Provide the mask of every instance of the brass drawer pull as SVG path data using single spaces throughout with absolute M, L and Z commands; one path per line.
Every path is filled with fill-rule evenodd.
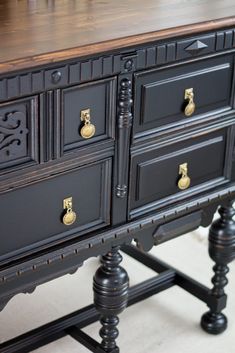
M 180 190 L 184 190 L 188 188 L 190 185 L 191 181 L 189 176 L 188 175 L 188 164 L 186 163 L 184 163 L 179 166 L 179 175 L 181 175 L 181 176 L 178 182 L 178 186 Z
M 188 101 L 188 102 L 185 108 L 184 113 L 187 117 L 192 115 L 195 111 L 196 107 L 194 101 L 194 93 L 193 88 L 190 88 L 185 90 L 185 94 L 184 99 Z
M 72 206 L 73 208 L 72 201 L 72 197 L 70 197 L 63 200 L 63 207 L 65 212 L 62 218 L 63 224 L 68 226 L 73 224 L 75 221 L 77 217 L 76 213 L 73 211 Z
M 81 136 L 85 139 L 88 139 L 94 136 L 96 130 L 95 125 L 92 124 L 90 120 L 91 120 L 90 109 L 86 109 L 81 111 L 81 115 L 80 117 L 82 122 L 83 120 L 84 124 L 80 131 Z

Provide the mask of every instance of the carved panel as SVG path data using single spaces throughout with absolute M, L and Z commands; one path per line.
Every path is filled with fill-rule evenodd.
M 8 104 L 4 104 L 0 106 L 0 169 L 21 164 L 22 163 L 33 161 L 37 161 L 37 150 L 36 133 L 35 129 L 37 122 L 37 97 L 33 97 L 22 100 L 15 101 Z
M 26 116 L 23 112 L 18 111 L 10 113 L 6 113 L 4 116 L 0 116 L 0 161 L 3 162 L 7 161 L 11 159 L 14 159 L 17 154 L 21 153 L 25 154 L 26 147 L 27 135 L 29 131 L 26 127 Z

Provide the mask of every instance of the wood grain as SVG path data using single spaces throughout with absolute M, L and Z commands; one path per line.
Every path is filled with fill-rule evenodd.
M 235 0 L 194 0 L 190 1 L 184 0 L 150 0 L 146 1 L 138 0 L 121 0 L 117 1 L 105 0 L 101 1 L 97 0 L 23 0 L 19 1 L 11 0 L 0 0 L 0 73 L 49 63 L 125 47 L 170 37 L 233 26 L 235 25 Z

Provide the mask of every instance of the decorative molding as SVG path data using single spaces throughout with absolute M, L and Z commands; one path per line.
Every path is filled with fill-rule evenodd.
M 53 69 L 39 68 L 31 72 L 22 73 L 0 79 L 0 101 L 3 101 L 18 97 L 25 95 L 33 94 L 62 87 L 66 87 L 71 85 L 114 75 L 119 73 L 121 68 L 121 56 L 119 55 L 108 55 L 97 57 L 87 60 L 81 60 L 65 64 L 63 66 L 53 65 Z
M 198 54 L 204 49 L 208 47 L 209 46 L 204 43 L 198 40 L 197 40 L 191 44 L 187 47 L 184 49 L 192 55 Z
M 134 50 L 130 53 L 125 50 L 119 54 L 108 54 L 96 56 L 90 59 L 80 59 L 76 61 L 69 62 L 61 66 L 61 64 L 54 64 L 50 69 L 42 67 L 29 72 L 23 72 L 18 74 L 7 76 L 3 76 L 0 80 L 0 101 L 8 100 L 13 98 L 36 93 L 67 86 L 118 74 L 132 72 L 136 70 L 157 66 L 192 57 L 192 55 L 184 49 L 189 48 L 195 41 L 204 43 L 207 47 L 197 52 L 194 50 L 194 57 L 206 54 L 210 54 L 224 50 L 235 48 L 235 28 L 223 31 L 213 32 L 207 35 L 199 35 L 194 37 L 171 42 L 153 44 L 146 46 L 138 46 L 138 49 Z

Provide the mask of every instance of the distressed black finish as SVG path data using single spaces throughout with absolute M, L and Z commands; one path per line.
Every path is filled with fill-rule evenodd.
M 219 53 L 225 50 L 233 49 L 235 45 L 235 28 L 217 31 L 208 35 L 199 34 L 187 39 L 171 40 L 164 42 L 159 42 L 130 48 L 131 56 L 134 54 L 133 65 L 130 65 L 129 70 L 126 67 L 126 62 L 130 58 L 125 59 L 129 49 L 120 50 L 116 53 L 108 52 L 103 55 L 102 54 L 90 57 L 66 62 L 64 65 L 50 65 L 51 68 L 45 67 L 40 67 L 29 70 L 8 74 L 4 74 L 0 81 L 0 101 L 11 99 L 33 93 L 39 93 L 52 88 L 53 89 L 60 87 L 67 86 L 122 73 L 127 73 L 128 71 L 139 70 L 171 63 L 186 59 L 201 57 L 207 54 L 214 54 Z M 186 49 L 198 40 L 207 45 L 203 50 L 195 52 L 190 52 Z M 55 81 L 52 76 L 59 73 L 60 79 Z
M 130 219 L 142 215 L 147 212 L 151 211 L 178 201 L 196 194 L 220 184 L 231 181 L 231 165 L 228 161 L 228 146 L 233 142 L 234 136 L 230 134 L 232 127 L 231 126 L 226 129 L 218 129 L 218 125 L 214 130 L 211 126 L 208 129 L 204 128 L 203 136 L 200 131 L 194 130 L 192 135 L 186 134 L 182 134 L 172 142 L 168 140 L 164 141 L 155 141 L 145 145 L 144 150 L 141 146 L 133 152 L 131 162 L 130 199 Z M 177 185 L 179 178 L 179 166 L 186 161 L 188 164 L 188 173 L 191 179 L 191 184 L 189 189 L 182 192 Z M 203 162 L 204 158 L 207 162 L 207 169 Z
M 119 104 L 118 127 L 118 136 L 117 155 L 118 173 L 117 180 L 116 193 L 117 197 L 124 198 L 127 194 L 127 185 L 125 185 L 125 181 L 127 177 L 127 156 L 129 152 L 130 128 L 132 124 L 132 115 L 131 111 L 132 105 L 132 98 L 131 81 L 127 79 L 123 79 L 120 83 Z
M 61 131 L 62 153 L 82 146 L 100 141 L 106 139 L 114 138 L 114 120 L 116 79 L 105 79 L 86 84 L 85 84 L 62 90 L 61 104 L 62 106 L 61 111 L 62 117 L 61 126 L 63 126 L 63 130 Z M 90 109 L 91 119 L 91 123 L 95 125 L 95 135 L 90 139 L 84 139 L 81 135 L 81 129 L 84 124 L 80 119 L 81 111 L 88 108 Z
M 117 315 L 123 311 L 127 305 L 129 280 L 127 273 L 120 265 L 122 258 L 119 252 L 119 247 L 115 247 L 101 259 L 102 266 L 97 271 L 94 277 L 94 283 L 93 287 L 94 291 L 94 303 L 97 310 L 101 315 L 100 321 L 102 326 L 100 333 L 102 340 L 101 346 L 105 352 L 114 353 L 120 352 L 116 345 L 116 340 L 118 336 L 118 331 L 117 327 L 119 320 Z
M 210 228 L 209 239 L 209 252 L 210 256 L 215 262 L 213 269 L 215 273 L 212 279 L 213 287 L 211 291 L 211 296 L 217 299 L 220 298 L 224 298 L 224 306 L 210 306 L 210 311 L 203 315 L 201 322 L 202 328 L 209 333 L 214 334 L 218 334 L 224 331 L 227 327 L 227 317 L 221 312 L 226 304 L 226 297 L 224 289 L 228 282 L 226 276 L 229 270 L 228 265 L 235 257 L 235 223 L 233 219 L 235 212 L 231 202 L 229 205 L 221 207 L 219 211 L 221 218 L 214 222 Z
M 219 333 L 226 329 L 227 320 L 222 311 L 226 305 L 227 264 L 235 258 L 235 230 L 232 205 L 235 195 L 235 123 L 234 88 L 235 28 L 222 28 L 216 32 L 203 31 L 194 35 L 135 45 L 108 52 L 68 60 L 2 74 L 0 80 L 0 293 L 0 310 L 17 294 L 32 292 L 36 286 L 68 273 L 74 273 L 89 257 L 102 256 L 102 264 L 94 276 L 94 305 L 0 345 L 0 351 L 4 353 L 29 352 L 68 334 L 94 353 L 117 353 L 118 316 L 127 306 L 149 297 L 176 284 L 207 304 L 211 310 L 202 317 L 201 325 L 208 333 Z M 209 237 L 211 258 L 215 261 L 212 291 L 184 274 L 143 252 L 201 226 L 209 226 L 219 205 L 221 218 L 212 225 Z M 128 290 L 128 273 L 121 267 L 120 246 L 128 254 L 160 274 Z M 96 129 L 94 136 L 85 140 L 81 133 L 81 110 L 90 109 L 92 123 Z M 63 224 L 63 199 L 73 197 L 73 209 L 78 215 L 72 225 Z M 100 333 L 103 342 L 98 342 L 83 332 L 82 328 L 100 318 L 102 327 Z M 187 88 L 194 88 L 195 112 L 189 117 L 183 112 L 187 103 L 183 94 Z M 188 164 L 189 187 L 184 190 L 179 188 L 179 165 Z M 134 240 L 141 251 L 129 246 Z
M 84 308 L 38 328 L 30 332 L 20 336 L 0 345 L 1 353 L 27 353 L 65 336 L 69 335 L 94 353 L 103 353 L 107 352 L 102 345 L 82 331 L 84 327 L 98 320 L 100 315 L 98 313 L 94 305 L 90 305 Z M 176 285 L 183 289 L 208 305 L 214 304 L 220 307 L 223 303 L 223 298 L 212 298 L 210 289 L 201 284 L 183 273 L 154 257 L 136 249 L 135 247 L 125 246 L 122 249 L 125 253 L 157 273 L 157 275 L 134 286 L 129 289 L 128 301 L 127 306 L 130 306 Z M 115 344 L 115 348 L 111 348 L 111 352 L 118 352 L 118 348 Z M 114 345 L 113 336 L 111 331 L 109 338 Z M 126 273 L 122 272 L 125 279 Z
M 136 94 L 135 105 L 135 132 L 139 133 L 146 130 L 160 128 L 165 129 L 170 125 L 191 121 L 208 112 L 222 109 L 225 110 L 231 109 L 231 101 L 233 66 L 233 56 L 223 56 L 215 58 L 191 63 L 186 65 L 169 68 L 168 67 L 155 70 L 144 71 L 135 75 Z M 194 101 L 196 106 L 195 113 L 190 117 L 186 117 L 184 113 L 184 109 L 187 103 L 184 97 L 185 89 L 193 87 L 194 93 Z
M 2 173 L 7 170 L 19 167 L 20 165 L 25 164 L 30 165 L 38 163 L 38 140 L 37 136 L 38 132 L 38 114 L 37 110 L 38 104 L 38 98 L 35 96 L 3 104 L 0 105 L 0 166 Z
M 108 210 L 110 206 L 111 180 L 111 159 L 103 161 L 79 168 L 66 173 L 61 173 L 41 183 L 36 183 L 26 188 L 21 188 L 15 191 L 2 194 L 0 202 L 1 224 L 1 229 L 0 240 L 2 244 L 0 252 L 0 259 L 5 259 L 18 254 L 23 250 L 27 253 L 32 245 L 36 251 L 38 247 L 42 247 L 50 246 L 54 243 L 64 238 L 70 239 L 76 236 L 85 234 L 90 231 L 104 227 L 110 224 L 110 216 Z M 73 209 L 77 215 L 76 221 L 70 226 L 64 225 L 62 221 L 63 211 L 63 199 L 73 196 Z M 11 216 L 14 221 L 9 223 L 9 219 L 8 214 L 10 208 L 11 210 Z M 24 237 L 18 237 L 19 228 Z M 35 225 L 39 221 L 41 225 L 35 229 Z M 13 202 L 17 199 L 18 203 Z M 7 236 L 6 230 L 10 235 Z

